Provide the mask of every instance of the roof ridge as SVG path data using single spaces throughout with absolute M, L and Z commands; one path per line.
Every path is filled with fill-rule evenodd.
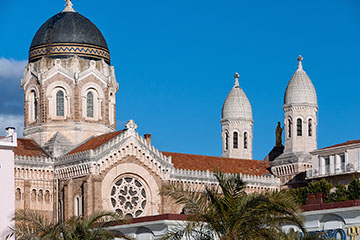
M 126 129 L 122 129 L 122 130 L 115 131 L 107 133 L 102 134 L 97 136 L 93 136 L 86 141 L 76 147 L 67 153 L 66 155 L 71 155 L 80 152 L 85 152 L 90 150 L 94 150 L 99 148 L 113 139 L 118 136 L 125 131 L 126 131 Z M 97 139 L 101 139 L 101 137 L 103 137 L 107 135 L 112 135 L 110 134 L 114 134 L 114 136 L 108 139 L 105 138 L 103 141 L 100 141 L 100 144 L 96 142 Z M 91 141 L 96 141 L 93 143 L 89 141 Z M 80 147 L 84 146 L 83 147 L 83 148 Z M 87 144 L 88 146 L 85 145 Z
M 241 160 L 258 161 L 263 162 L 267 162 L 264 160 L 248 159 L 236 158 L 224 157 L 220 156 L 204 155 L 200 154 L 184 153 L 175 152 L 163 151 L 159 151 L 162 153 L 167 153 L 171 154 L 172 153 L 176 154 L 191 155 L 199 156 L 210 157 L 221 158 L 226 159 Z
M 331 148 L 336 147 L 345 146 L 347 145 L 360 143 L 360 139 L 356 139 L 352 140 L 347 140 L 347 141 L 336 144 L 335 144 L 325 147 L 318 149 L 319 150 Z

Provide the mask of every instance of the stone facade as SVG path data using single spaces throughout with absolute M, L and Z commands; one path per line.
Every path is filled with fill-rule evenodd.
M 107 64 L 104 60 L 98 61 L 85 59 L 75 56 L 67 58 L 57 59 L 43 57 L 37 61 L 29 63 L 25 69 L 24 77 L 21 82 L 22 87 L 24 90 L 24 136 L 35 140 L 40 146 L 44 146 L 57 132 L 62 134 L 71 144 L 76 145 L 82 142 L 92 136 L 114 131 L 116 125 L 115 118 L 115 95 L 118 89 L 118 84 L 115 77 L 114 68 Z M 89 92 L 92 96 L 89 100 Z M 91 106 L 91 110 L 87 109 Z
M 203 189 L 205 185 L 217 184 L 212 171 L 190 170 L 175 168 L 171 155 L 167 156 L 155 148 L 149 141 L 142 137 L 135 131 L 137 125 L 131 120 L 126 126 L 127 130 L 116 132 L 112 138 L 97 147 L 92 148 L 93 143 L 97 144 L 102 138 L 113 133 L 98 136 L 74 149 L 70 153 L 56 158 L 48 157 L 38 157 L 16 156 L 15 163 L 16 205 L 17 209 L 31 209 L 39 211 L 56 220 L 66 219 L 72 216 L 81 215 L 88 215 L 98 210 L 116 211 L 125 215 L 131 215 L 135 217 L 171 213 L 180 213 L 183 208 L 166 198 L 158 195 L 162 186 L 170 181 L 181 182 L 199 190 Z M 242 174 L 243 179 L 247 182 L 246 191 L 251 192 L 273 191 L 279 189 L 280 183 L 279 179 L 271 175 L 260 175 Z M 131 210 L 129 204 L 133 204 Z

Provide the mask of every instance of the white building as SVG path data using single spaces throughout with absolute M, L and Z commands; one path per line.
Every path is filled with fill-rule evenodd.
M 360 140 L 353 140 L 327 147 L 317 150 L 311 152 L 312 158 L 312 168 L 307 170 L 306 174 L 307 180 L 314 180 L 322 178 L 325 178 L 333 182 L 334 186 L 338 183 L 347 184 L 351 181 L 353 177 L 360 177 Z
M 9 227 L 13 225 L 12 217 L 13 219 L 15 211 L 15 206 L 14 169 L 14 149 L 17 145 L 17 135 L 14 128 L 10 127 L 6 129 L 6 137 L 0 137 L 0 182 L 1 183 L 0 188 L 1 192 L 0 205 L 0 238 L 2 238 L 6 233 Z

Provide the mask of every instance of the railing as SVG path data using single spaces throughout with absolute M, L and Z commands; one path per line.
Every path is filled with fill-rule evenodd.
M 327 176 L 336 175 L 347 173 L 351 173 L 360 170 L 358 166 L 360 165 L 357 162 L 355 163 L 342 164 L 338 167 L 328 165 L 323 167 L 312 169 L 307 169 L 306 172 L 306 178 L 311 178 Z

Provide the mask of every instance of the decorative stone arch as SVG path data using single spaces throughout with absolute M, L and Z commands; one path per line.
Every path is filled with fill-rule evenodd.
M 304 127 L 306 123 L 306 118 L 302 117 L 304 116 L 298 115 L 297 116 L 293 116 L 294 120 L 295 131 L 294 134 L 295 137 L 299 137 L 302 136 L 300 137 L 307 136 L 304 133 L 305 127 Z M 299 127 L 298 128 L 299 124 L 299 119 L 301 122 L 301 135 L 298 135 Z
M 37 198 L 38 202 L 43 202 L 44 198 L 44 193 L 43 189 L 39 189 L 37 194 Z
M 228 129 L 224 129 L 223 134 L 223 146 L 224 152 L 225 152 L 229 151 L 230 145 L 230 133 Z
M 50 203 L 52 201 L 52 197 L 51 192 L 49 189 L 46 189 L 44 195 L 44 200 L 46 203 Z
M 77 195 L 75 195 L 74 200 L 74 216 L 82 216 L 83 214 L 82 198 L 81 196 Z
M 102 89 L 98 84 L 91 82 L 84 84 L 81 89 L 82 113 L 82 117 L 86 119 L 87 120 L 92 120 L 96 121 L 102 119 L 102 113 L 101 115 L 102 109 L 102 103 L 104 99 L 104 94 Z M 93 94 L 93 114 L 91 118 L 88 113 L 88 95 L 89 93 Z
M 37 192 L 35 188 L 32 188 L 30 192 L 30 197 L 31 201 L 35 202 L 37 198 Z
M 22 195 L 23 197 L 23 192 L 21 188 L 20 187 L 16 187 L 15 192 L 15 200 L 18 201 L 22 200 L 23 199 Z
M 115 166 L 108 171 L 104 177 L 101 187 L 102 206 L 104 210 L 114 211 L 115 209 L 111 199 L 112 194 L 113 188 L 120 179 L 125 179 L 126 177 L 130 177 L 139 181 L 143 187 L 146 197 L 146 204 L 144 208 L 142 213 L 137 216 L 152 215 L 158 214 L 160 209 L 161 199 L 159 195 L 160 187 L 157 182 L 153 173 L 142 166 L 135 163 L 128 162 L 124 163 L 121 163 Z M 119 187 L 123 186 L 120 182 L 118 186 Z M 138 199 L 144 199 L 143 196 Z M 126 198 L 131 196 L 125 195 Z M 124 215 L 126 215 L 126 211 Z M 118 192 L 114 193 L 117 194 Z
M 39 109 L 39 91 L 36 85 L 32 84 L 32 85 L 28 87 L 25 93 L 25 104 L 27 105 L 28 113 L 28 119 L 29 123 L 33 123 L 34 122 L 38 119 Z
M 240 136 L 241 132 L 237 129 L 234 129 L 232 132 L 232 148 L 235 149 L 240 149 L 241 147 L 240 143 L 241 135 Z
M 308 116 L 310 117 L 307 117 L 306 126 L 307 126 L 306 130 L 307 128 L 306 136 L 311 137 L 315 136 L 314 135 L 314 128 L 315 124 L 314 119 L 312 116 Z
M 73 92 L 68 84 L 62 81 L 58 81 L 51 83 L 47 88 L 46 92 L 46 96 L 48 100 L 49 108 L 49 112 L 48 112 L 51 118 L 57 120 L 66 119 L 70 117 L 71 101 L 72 95 L 73 97 Z M 59 91 L 62 91 L 64 94 L 64 116 L 57 116 L 56 109 L 56 104 L 57 104 L 56 100 L 56 96 Z
M 242 136 L 243 142 L 242 140 L 243 146 L 241 147 L 245 150 L 246 149 L 250 149 L 249 144 L 251 136 L 250 137 L 249 131 L 246 130 L 242 132 Z

